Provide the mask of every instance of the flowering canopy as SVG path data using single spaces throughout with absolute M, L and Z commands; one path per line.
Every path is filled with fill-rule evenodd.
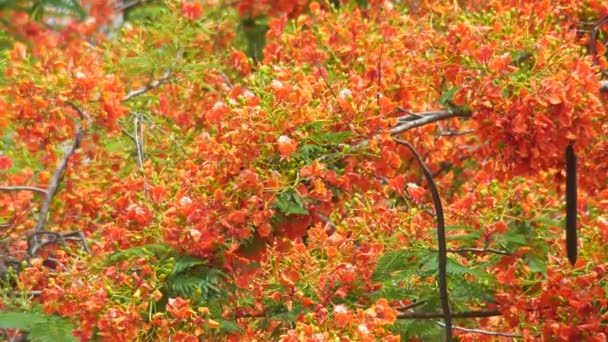
M 58 28 L 47 24 L 53 13 L 37 18 L 21 8 L 2 8 L 1 16 L 10 19 L 0 81 L 0 224 L 0 275 L 9 280 L 0 293 L 0 306 L 7 311 L 55 314 L 72 324 L 74 336 L 83 341 L 197 340 L 433 340 L 454 334 L 464 341 L 504 338 L 604 341 L 608 333 L 608 249 L 608 158 L 607 63 L 608 1 L 485 1 L 245 1 L 185 0 L 139 5 L 128 9 L 101 1 L 83 0 L 79 6 L 87 11 L 87 20 L 70 19 Z M 564 149 L 571 144 L 578 157 L 580 256 L 570 267 L 564 246 Z M 124 14 L 125 23 L 117 27 L 110 19 Z M 11 265 L 22 270 L 17 274 L 2 270 Z M 35 332 L 34 327 L 1 326 Z

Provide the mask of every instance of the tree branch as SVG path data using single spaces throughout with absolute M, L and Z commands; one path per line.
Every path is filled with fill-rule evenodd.
M 41 188 L 30 186 L 0 186 L 0 191 L 11 192 L 25 191 L 29 191 L 38 193 L 42 194 L 46 194 L 47 192 L 46 190 Z
M 159 86 L 165 82 L 169 79 L 171 75 L 171 71 L 167 70 L 160 78 L 152 81 L 140 88 L 131 91 L 121 100 L 124 102 L 128 101 L 133 98 L 143 94 Z
M 37 223 L 35 228 L 35 232 L 39 232 L 43 231 L 45 227 L 50 206 L 59 185 L 65 172 L 69 159 L 72 155 L 79 147 L 85 131 L 79 122 L 76 126 L 76 132 L 72 144 L 65 152 L 50 181 L 47 189 L 45 192 L 45 198 L 41 205 L 40 211 Z M 81 121 L 86 120 L 90 123 L 91 119 L 89 115 L 82 109 L 72 102 L 67 103 L 80 115 Z
M 601 81 L 600 82 L 600 92 L 608 92 L 608 80 L 603 80 Z
M 397 139 L 393 139 L 399 144 L 406 146 L 412 152 L 419 163 L 428 182 L 433 199 L 435 209 L 437 224 L 438 256 L 438 281 L 440 296 L 440 300 L 443 312 L 443 316 L 445 324 L 446 341 L 452 342 L 452 326 L 447 283 L 447 247 L 443 209 L 440 196 L 432 175 L 432 174 L 417 151 L 409 142 Z
M 157 87 L 166 82 L 171 78 L 172 74 L 172 70 L 177 62 L 177 61 L 182 54 L 182 50 L 181 46 L 178 50 L 174 60 L 171 67 L 163 73 L 163 75 L 158 79 L 152 81 L 140 88 L 131 91 L 121 100 L 124 102 L 128 101 L 133 98 L 143 94 Z
M 502 316 L 501 312 L 497 310 L 479 310 L 477 311 L 451 312 L 451 318 L 482 318 L 489 317 Z M 397 317 L 397 319 L 426 319 L 443 318 L 444 313 L 440 312 L 406 312 L 400 313 Z
M 515 338 L 522 338 L 523 336 L 519 334 L 506 333 L 500 332 L 495 332 L 478 329 L 464 328 L 465 327 L 454 326 L 453 329 L 465 332 L 485 335 L 490 336 L 502 337 Z M 443 323 L 439 322 L 434 322 L 442 327 L 446 327 Z
M 425 125 L 431 123 L 455 117 L 469 117 L 468 114 L 459 113 L 451 111 L 437 111 L 435 112 L 431 112 L 415 113 L 416 119 L 404 122 L 400 120 L 400 124 L 391 129 L 390 132 L 391 135 L 396 135 L 411 129 Z M 413 116 L 409 115 L 403 119 Z

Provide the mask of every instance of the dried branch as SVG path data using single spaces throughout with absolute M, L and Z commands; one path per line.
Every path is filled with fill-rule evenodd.
M 143 176 L 144 190 L 144 195 L 148 197 L 148 185 L 144 167 L 144 152 L 145 154 L 144 145 L 144 141 L 142 119 L 142 115 L 137 113 L 133 113 L 134 119 L 134 130 L 133 137 L 135 142 L 137 157 L 137 163 Z
M 439 136 L 460 136 L 470 134 L 475 132 L 475 130 L 454 131 L 443 131 L 443 130 L 439 132 Z
M 140 88 L 131 91 L 121 100 L 124 102 L 128 101 L 133 98 L 143 94 L 153 89 L 158 87 L 169 80 L 172 75 L 172 69 L 174 69 L 177 62 L 179 58 L 182 54 L 182 48 L 179 48 L 172 64 L 170 68 L 164 72 L 162 76 L 158 79 L 152 81 Z
M 314 215 L 318 218 L 323 222 L 329 227 L 329 230 L 328 235 L 332 235 L 336 230 L 337 229 L 335 225 L 331 221 L 328 217 L 318 212 Z
M 115 7 L 114 9 L 121 12 L 126 10 L 130 8 L 146 2 L 148 0 L 133 0 L 129 2 L 124 2 L 121 4 Z
M 445 110 L 421 112 L 415 113 L 401 107 L 398 107 L 394 110 L 397 112 L 405 113 L 405 115 L 397 117 L 399 123 L 407 122 L 422 118 L 426 116 L 438 115 L 446 112 Z
M 407 311 L 412 312 L 411 310 L 426 303 L 427 302 L 423 300 L 423 301 L 414 302 L 406 305 L 401 305 L 395 308 L 396 310 L 401 311 Z
M 404 122 L 400 120 L 400 124 L 391 129 L 390 132 L 391 135 L 396 135 L 411 129 L 429 124 L 431 123 L 456 117 L 469 117 L 469 115 L 464 113 L 449 111 L 436 111 L 438 112 L 416 113 L 414 116 L 410 115 L 406 117 L 413 117 L 413 120 L 408 120 Z
M 42 194 L 46 194 L 47 192 L 46 190 L 41 188 L 30 186 L 0 186 L 0 191 L 11 192 L 25 191 L 29 191 Z
M 455 325 L 452 329 L 470 333 L 481 334 L 489 336 L 503 337 L 514 338 L 522 338 L 523 336 L 519 334 L 506 333 L 500 332 L 495 332 L 478 329 L 467 328 L 456 326 Z M 442 327 L 446 327 L 445 326 L 442 322 L 434 322 Z
M 338 101 L 338 98 L 336 94 L 332 88 L 328 80 L 324 75 L 322 71 L 321 66 L 320 64 L 317 64 L 317 67 L 319 74 L 323 80 L 326 86 L 330 92 L 333 98 L 337 101 Z M 340 109 L 341 111 L 341 106 Z
M 124 102 L 128 101 L 133 98 L 143 94 L 159 86 L 169 80 L 171 76 L 171 71 L 167 70 L 160 78 L 152 81 L 140 88 L 131 91 L 121 100 Z
M 84 234 L 80 231 L 77 231 L 65 233 L 61 233 L 45 231 L 35 232 L 30 235 L 27 240 L 28 246 L 27 255 L 33 258 L 39 250 L 46 245 L 58 242 L 64 247 L 66 246 L 66 241 L 76 241 L 81 242 L 82 248 L 85 252 L 90 253 Z
M 378 61 L 377 66 L 378 73 L 377 82 L 377 86 L 378 88 L 376 96 L 377 106 L 380 111 L 381 108 L 380 101 L 382 96 L 381 91 L 382 85 L 381 87 L 382 73 L 382 63 L 383 51 L 384 45 L 381 45 L 381 47 Z
M 440 196 L 432 175 L 424 161 L 416 150 L 409 142 L 397 139 L 393 139 L 399 144 L 406 146 L 414 155 L 419 163 L 428 182 L 433 199 L 437 221 L 438 258 L 438 278 L 440 298 L 446 330 L 446 341 L 452 341 L 452 326 L 448 294 L 447 279 L 447 245 L 443 209 Z
M 502 315 L 500 311 L 496 310 L 478 310 L 476 311 L 453 312 L 449 315 L 453 318 L 480 318 L 500 316 Z M 445 313 L 440 312 L 406 312 L 400 313 L 397 317 L 397 319 L 426 319 L 443 318 Z
M 72 155 L 79 147 L 85 131 L 79 122 L 76 126 L 76 132 L 72 144 L 65 152 L 50 181 L 47 189 L 45 192 L 45 198 L 41 205 L 38 221 L 35 227 L 35 232 L 39 232 L 43 231 L 46 224 L 48 212 L 52 201 L 65 172 L 69 159 Z M 81 121 L 86 120 L 90 123 L 91 119 L 89 115 L 82 109 L 72 102 L 67 103 L 80 115 Z

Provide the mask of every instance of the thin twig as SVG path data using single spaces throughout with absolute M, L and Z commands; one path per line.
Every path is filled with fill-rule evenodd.
M 426 164 L 414 147 L 409 142 L 397 139 L 393 139 L 396 143 L 406 146 L 412 152 L 419 163 L 428 182 L 433 199 L 435 209 L 437 224 L 438 256 L 438 278 L 440 298 L 446 330 L 446 341 L 451 342 L 452 338 L 450 306 L 448 297 L 447 276 L 447 246 L 445 228 L 443 209 L 440 196 L 432 175 Z
M 86 131 L 81 127 L 81 123 L 77 123 L 75 136 L 71 145 L 64 153 L 63 157 L 50 180 L 48 187 L 45 193 L 45 198 L 41 205 L 40 211 L 37 223 L 35 228 L 35 232 L 39 232 L 43 231 L 46 224 L 48 212 L 52 201 L 65 172 L 69 159 L 72 155 L 79 147 L 82 139 Z M 87 120 L 89 122 L 91 121 L 90 116 L 82 109 L 72 102 L 67 103 L 80 114 L 81 121 Z
M 378 73 L 377 82 L 377 88 L 378 86 L 376 97 L 378 109 L 381 110 L 380 100 L 382 95 L 381 94 L 382 85 L 381 87 L 382 73 L 382 63 L 383 51 L 384 45 L 381 45 L 381 47 L 378 61 L 377 66 Z
M 426 303 L 427 302 L 423 300 L 423 301 L 414 302 L 406 305 L 401 305 L 395 308 L 396 310 L 401 311 L 408 311 L 413 312 L 411 310 Z
M 431 123 L 456 117 L 469 117 L 469 114 L 458 113 L 450 111 L 437 111 L 416 113 L 412 113 L 399 107 L 398 110 L 408 113 L 407 115 L 399 118 L 399 124 L 390 130 L 390 134 L 394 136 L 414 128 L 426 125 Z M 369 139 L 365 139 L 358 144 L 352 147 L 351 151 L 357 150 L 366 147 L 369 143 Z
M 46 190 L 41 188 L 30 186 L 0 186 L 0 191 L 10 192 L 25 191 L 29 191 L 42 194 L 46 194 Z
M 443 130 L 437 135 L 442 136 L 461 136 L 473 133 L 476 131 L 474 130 L 455 131 L 443 131 Z
M 128 101 L 133 98 L 137 96 L 141 95 L 159 86 L 165 82 L 169 79 L 171 75 L 171 71 L 167 70 L 160 78 L 152 81 L 140 88 L 131 91 L 121 100 L 124 102 Z
M 502 316 L 501 312 L 497 310 L 475 310 L 471 311 L 451 312 L 451 318 L 482 318 Z M 443 318 L 444 314 L 441 312 L 402 312 L 397 315 L 397 319 L 405 320 L 426 319 L 430 319 Z M 241 313 L 236 315 L 235 318 L 267 318 L 274 314 L 280 314 L 280 312 L 266 313 L 268 312 L 259 312 L 255 313 Z
M 328 89 L 336 101 L 338 101 L 338 98 L 336 94 L 331 87 L 330 83 L 324 75 L 321 69 L 321 65 L 319 64 L 318 63 L 317 67 L 320 75 Z M 340 108 L 341 110 L 341 107 Z
M 143 176 L 144 190 L 144 195 L 147 196 L 148 194 L 148 187 L 147 180 L 144 167 L 144 142 L 142 120 L 142 115 L 137 113 L 133 113 L 134 119 L 134 134 L 133 134 L 136 147 L 137 159 L 137 163 Z
M 482 318 L 489 317 L 502 316 L 501 312 L 497 310 L 478 310 L 476 311 L 452 312 L 451 315 L 452 318 Z M 444 314 L 441 312 L 406 312 L 398 314 L 397 319 L 426 319 L 443 318 Z
M 182 54 L 182 48 L 179 48 L 176 55 L 174 60 L 170 68 L 164 72 L 162 76 L 158 79 L 152 81 L 140 88 L 131 91 L 121 100 L 124 102 L 128 101 L 133 98 L 143 94 L 157 87 L 166 82 L 171 78 L 172 74 L 172 69 L 174 69 L 177 62 L 179 58 Z
M 396 135 L 411 129 L 425 125 L 431 123 L 455 117 L 467 117 L 470 115 L 457 112 L 449 111 L 440 111 L 436 112 L 430 112 L 433 114 L 419 113 L 415 115 L 423 117 L 400 124 L 391 129 L 390 132 L 391 135 Z
M 122 4 L 114 8 L 116 9 L 114 10 L 123 11 L 132 7 L 140 4 L 146 2 L 146 0 L 134 0 L 130 2 L 128 2 L 122 3 Z
M 328 235 L 332 235 L 336 230 L 337 229 L 335 225 L 332 223 L 328 217 L 318 212 L 314 215 L 318 218 L 328 226 L 329 226 L 330 230 L 328 233 Z
M 460 253 L 458 254 L 467 253 L 479 253 L 481 254 L 486 253 L 490 253 L 502 255 L 510 255 L 512 254 L 506 251 L 489 248 L 459 248 L 457 249 L 448 249 L 447 252 L 452 253 Z
M 513 338 L 522 338 L 523 336 L 519 334 L 506 333 L 500 332 L 494 332 L 485 330 L 468 328 L 467 328 L 456 326 L 451 327 L 455 330 L 457 330 L 465 332 L 485 335 L 490 336 L 502 337 Z M 438 325 L 445 327 L 445 324 L 441 322 L 434 322 Z

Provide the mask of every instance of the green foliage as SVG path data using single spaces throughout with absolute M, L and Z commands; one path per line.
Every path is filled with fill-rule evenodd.
M 110 255 L 106 261 L 109 264 L 140 258 L 145 258 L 157 264 L 157 269 L 161 272 L 165 273 L 166 277 L 165 283 L 166 295 L 170 297 L 177 297 L 188 298 L 204 302 L 221 296 L 227 294 L 225 289 L 228 276 L 220 270 L 208 266 L 208 261 L 193 256 L 185 255 L 180 255 L 168 245 L 160 244 L 150 244 L 145 246 L 131 248 L 126 250 L 116 252 Z
M 446 107 L 452 111 L 461 115 L 467 115 L 471 113 L 470 108 L 466 104 L 461 106 L 456 105 L 453 101 L 454 95 L 461 89 L 458 87 L 451 87 L 443 93 L 437 102 L 442 105 Z
M 266 42 L 266 38 L 265 36 L 268 29 L 267 19 L 263 17 L 257 17 L 255 18 L 245 18 L 241 20 L 241 26 L 243 34 L 247 43 L 247 55 L 255 61 L 258 62 L 263 59 L 263 50 Z
M 24 11 L 31 15 L 33 19 L 38 20 L 42 19 L 46 14 L 57 15 L 69 15 L 74 16 L 82 20 L 82 19 L 86 18 L 87 14 L 77 0 L 34 0 L 30 2 L 19 0 L 0 0 L 0 10 L 13 10 Z
M 74 327 L 70 321 L 62 317 L 35 312 L 27 312 L 5 311 L 0 313 L 0 328 L 5 329 L 16 329 L 28 332 L 29 341 L 34 342 L 73 342 L 78 341 L 72 334 Z
M 125 11 L 125 20 L 135 23 L 152 24 L 157 20 L 161 19 L 169 14 L 169 10 L 167 6 L 161 3 L 153 3 L 151 4 L 145 4 L 138 6 L 134 6 L 130 8 Z
M 77 0 L 34 0 L 29 12 L 34 19 L 38 20 L 43 18 L 45 14 L 50 13 L 53 15 L 57 13 L 64 13 L 75 16 L 82 20 L 85 18 L 87 14 L 85 10 L 82 8 Z
M 278 195 L 276 199 L 275 206 L 276 209 L 285 215 L 307 215 L 309 212 L 305 209 L 303 200 L 299 194 L 293 189 L 289 188 Z
M 444 334 L 443 328 L 438 325 L 434 322 L 430 320 L 397 320 L 390 328 L 392 332 L 399 334 L 402 341 L 406 341 L 414 339 L 425 341 L 441 341 Z
M 418 307 L 421 311 L 437 309 L 437 289 L 434 281 L 430 284 L 424 281 L 417 281 L 436 277 L 438 271 L 437 252 L 426 249 L 413 247 L 413 248 L 390 251 L 381 256 L 378 261 L 372 277 L 374 281 L 382 283 L 382 288 L 373 295 L 377 298 L 385 298 L 389 300 L 425 300 L 425 305 Z M 465 303 L 482 303 L 493 300 L 493 286 L 496 282 L 492 275 L 483 271 L 479 264 L 472 266 L 464 266 L 453 257 L 449 256 L 447 267 L 448 282 L 451 292 L 450 298 L 452 299 L 454 308 L 466 307 Z
M 106 262 L 109 264 L 114 264 L 118 262 L 132 259 L 142 257 L 149 259 L 149 258 L 154 257 L 157 259 L 162 260 L 167 258 L 173 253 L 173 249 L 169 246 L 164 244 L 151 244 L 139 247 L 135 247 L 120 251 L 116 251 L 107 257 Z
M 225 273 L 217 269 L 205 266 L 208 261 L 190 256 L 181 256 L 175 260 L 171 273 L 167 279 L 167 286 L 171 296 L 176 296 L 201 300 L 205 302 L 209 300 L 219 298 L 227 292 L 225 289 L 228 277 Z

